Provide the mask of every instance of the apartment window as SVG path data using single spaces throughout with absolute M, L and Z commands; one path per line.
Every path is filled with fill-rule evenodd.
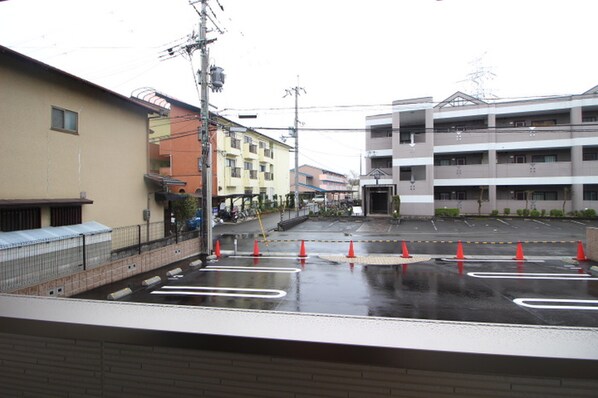
M 409 132 L 401 132 L 400 135 L 400 144 L 411 143 L 411 133 Z
M 382 158 L 372 158 L 372 168 L 391 168 L 392 166 L 392 158 L 390 157 L 384 157 Z
M 456 192 L 456 200 L 466 200 L 467 196 L 465 191 L 460 191 Z
M 557 200 L 557 192 L 555 191 L 539 191 L 537 192 L 533 192 L 532 195 L 532 200 Z
M 253 193 L 253 188 L 251 187 L 245 187 L 244 190 L 244 194 L 247 195 L 252 195 Z
M 526 163 L 526 155 L 517 155 L 513 156 L 513 163 L 519 164 Z
M 73 133 L 78 133 L 78 113 L 61 108 L 53 107 L 51 109 L 51 128 L 56 130 Z
M 267 169 L 266 166 L 267 165 L 261 164 L 259 166 L 259 171 L 262 172 L 266 172 Z
M 514 194 L 514 199 L 517 200 L 526 200 L 526 192 L 524 191 L 515 191 Z
M 372 139 L 379 138 L 385 138 L 392 137 L 392 126 L 387 126 L 389 127 L 375 127 L 371 129 L 371 137 Z
M 252 162 L 244 162 L 244 169 L 247 170 L 251 170 L 253 169 L 253 165 Z
M 230 167 L 232 168 L 236 167 L 236 160 L 234 159 L 226 158 L 226 167 Z
M 557 124 L 556 120 L 554 119 L 551 119 L 547 120 L 540 120 L 532 121 L 532 126 L 535 127 L 542 127 L 553 126 Z
M 557 160 L 557 155 L 553 154 L 555 155 L 532 155 L 532 163 L 545 163 L 556 162 Z
M 259 142 L 259 148 L 265 148 L 266 146 L 266 144 L 264 142 L 260 141 Z
M 63 207 L 51 207 L 51 226 L 55 227 L 62 226 L 73 225 L 82 223 L 82 215 L 81 206 L 67 206 Z
M 438 198 L 440 200 L 450 200 L 451 198 L 450 192 L 440 192 Z
M 583 195 L 584 199 L 582 200 L 591 201 L 598 201 L 598 192 L 596 191 L 584 191 Z
M 598 160 L 598 153 L 596 152 L 587 152 L 583 154 L 583 160 L 586 161 L 593 161 Z
M 582 122 L 585 123 L 589 123 L 596 122 L 597 120 L 596 116 L 585 116 L 587 117 L 582 117 Z
M 466 158 L 464 157 L 456 157 L 455 160 L 455 164 L 458 165 L 465 165 L 466 163 Z
M 0 231 L 5 232 L 41 228 L 41 212 L 40 208 L 15 208 L 13 209 L 0 209 Z
M 524 120 L 518 120 L 513 122 L 514 127 L 526 127 L 526 121 Z
M 244 143 L 246 143 L 251 144 L 252 142 L 252 137 L 250 136 L 245 135 L 244 138 Z
M 450 166 L 451 164 L 450 159 L 440 159 L 438 165 L 441 166 Z

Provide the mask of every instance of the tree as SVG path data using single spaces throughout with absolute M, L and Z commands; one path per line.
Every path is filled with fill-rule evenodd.
M 399 218 L 400 216 L 400 210 L 401 200 L 399 195 L 394 195 L 396 196 L 392 196 L 393 214 L 393 218 Z
M 478 205 L 478 215 L 481 215 L 481 211 L 484 194 L 484 190 L 485 188 L 484 186 L 480 186 L 479 197 L 477 201 Z
M 570 191 L 570 188 L 566 186 L 564 187 L 563 188 L 563 201 L 562 210 L 564 216 L 565 214 L 565 210 L 567 199 L 569 195 Z
M 187 194 L 183 194 L 181 199 L 172 202 L 172 209 L 176 222 L 177 228 L 179 231 L 185 226 L 185 221 L 195 216 L 196 211 L 197 207 L 197 200 L 193 197 Z

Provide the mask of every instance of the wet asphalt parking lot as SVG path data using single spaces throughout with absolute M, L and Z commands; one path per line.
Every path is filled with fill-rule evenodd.
M 107 294 L 127 286 L 133 290 L 133 294 L 121 300 L 151 303 L 330 314 L 500 323 L 598 327 L 598 278 L 591 275 L 588 269 L 593 263 L 577 261 L 578 241 L 585 241 L 585 228 L 598 226 L 597 221 L 476 218 L 463 219 L 403 220 L 398 225 L 387 219 L 309 220 L 288 231 L 268 233 L 266 239 L 248 225 L 243 226 L 244 233 L 237 235 L 236 257 L 234 253 L 234 226 L 215 227 L 214 236 L 220 239 L 225 257 L 204 267 L 193 267 L 188 260 L 79 295 L 80 298 L 106 299 Z M 351 243 L 358 258 L 374 257 L 396 259 L 404 255 L 403 248 L 407 247 L 410 255 L 422 260 L 405 264 L 360 264 L 351 260 L 331 261 L 321 257 L 331 253 L 346 258 Z M 141 281 L 155 275 L 162 277 L 161 283 L 148 287 L 141 287 Z M 178 275 L 166 278 L 166 271 L 178 267 L 184 271 Z M 462 242 L 463 260 L 457 259 L 458 240 Z M 303 240 L 307 258 L 297 259 Z M 518 241 L 524 259 L 516 261 Z M 260 257 L 252 256 L 257 241 Z

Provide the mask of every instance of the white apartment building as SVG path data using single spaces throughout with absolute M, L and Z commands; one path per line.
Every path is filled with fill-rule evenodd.
M 458 208 L 461 214 L 488 214 L 495 210 L 502 214 L 505 208 L 514 213 L 519 209 L 579 211 L 589 208 L 598 209 L 598 86 L 578 95 L 489 103 L 459 92 L 436 104 L 428 97 L 394 101 L 392 113 L 366 117 L 366 172 L 360 179 L 366 214 L 391 214 L 391 197 L 399 194 L 401 201 L 401 214 L 431 216 L 437 208 Z

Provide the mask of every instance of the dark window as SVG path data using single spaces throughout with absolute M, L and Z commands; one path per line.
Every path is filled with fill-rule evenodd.
M 526 125 L 526 121 L 524 120 L 513 121 L 514 127 L 525 127 Z
M 466 200 L 466 192 L 464 191 L 460 191 L 456 192 L 456 200 Z
M 383 138 L 392 137 L 392 126 L 388 126 L 386 127 L 373 127 L 371 130 L 371 137 L 372 139 L 379 138 Z
M 63 207 L 51 207 L 51 226 L 55 227 L 62 226 L 73 225 L 82 223 L 82 217 L 81 206 L 67 206 Z
M 438 163 L 439 166 L 449 166 L 451 163 L 450 159 L 440 159 Z
M 586 161 L 591 161 L 598 160 L 598 153 L 596 152 L 585 152 L 587 153 L 583 153 L 583 160 Z
M 524 155 L 515 155 L 513 158 L 513 162 L 516 163 L 520 164 L 522 163 L 526 163 L 526 156 Z
M 541 163 L 545 162 L 547 163 L 552 162 L 556 162 L 557 160 L 557 155 L 532 155 L 532 163 Z
M 532 195 L 532 200 L 557 200 L 557 192 L 555 191 L 539 191 L 537 192 L 533 192 Z
M 0 230 L 5 232 L 41 228 L 41 212 L 40 208 L 15 208 L 13 209 L 0 209 Z
M 450 200 L 451 198 L 450 192 L 440 192 L 438 198 L 440 200 Z
M 514 193 L 514 199 L 517 200 L 526 200 L 526 192 L 524 191 L 517 191 L 515 192 Z
M 69 132 L 76 133 L 78 132 L 78 113 L 56 107 L 52 107 L 51 112 L 51 128 L 56 130 Z
M 540 120 L 532 121 L 532 126 L 536 127 L 540 127 L 553 126 L 557 124 L 556 120 L 554 119 L 551 119 L 547 120 Z
M 584 200 L 591 201 L 597 201 L 598 199 L 598 192 L 596 191 L 584 191 Z
M 455 160 L 455 164 L 458 165 L 466 165 L 466 158 L 464 157 L 456 157 Z
M 587 123 L 596 122 L 597 120 L 596 116 L 586 116 L 588 117 L 583 117 L 582 120 L 583 123 Z

